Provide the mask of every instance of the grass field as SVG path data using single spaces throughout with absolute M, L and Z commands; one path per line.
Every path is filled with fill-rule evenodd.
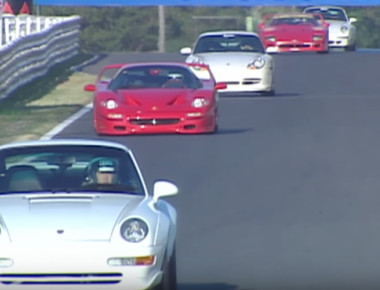
M 1 129 L 0 140 L 0 144 L 10 143 L 9 142 L 39 139 L 58 124 L 81 109 L 92 101 L 92 94 L 83 90 L 85 84 L 94 82 L 94 75 L 74 71 L 72 67 L 76 66 L 92 57 L 91 55 L 85 54 L 80 54 L 69 61 L 52 68 L 46 76 L 39 78 L 24 86 L 5 99 L 0 102 L 0 123 Z

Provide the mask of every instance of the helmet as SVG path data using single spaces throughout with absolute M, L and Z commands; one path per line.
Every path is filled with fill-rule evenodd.
M 113 159 L 105 157 L 100 157 L 91 161 L 88 167 L 88 173 L 87 178 L 91 181 L 95 183 L 97 183 L 98 182 L 97 177 L 97 172 L 106 173 L 112 173 L 116 174 L 118 171 L 118 163 Z

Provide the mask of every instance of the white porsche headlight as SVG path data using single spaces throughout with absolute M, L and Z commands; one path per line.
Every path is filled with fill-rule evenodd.
M 209 103 L 209 101 L 207 99 L 203 98 L 198 98 L 194 99 L 194 100 L 192 104 L 192 106 L 196 108 L 200 108 L 208 105 Z
M 121 228 L 121 234 L 124 239 L 129 242 L 134 242 L 136 243 L 141 241 L 147 236 L 148 232 L 148 226 L 143 220 L 136 218 L 132 218 L 134 219 L 129 219 L 124 222 Z
M 347 26 L 341 26 L 340 31 L 343 33 L 347 33 L 349 29 L 348 28 Z
M 187 62 L 192 63 L 201 64 L 205 64 L 204 60 L 200 57 L 194 55 L 192 56 L 191 56 Z
M 250 69 L 260 69 L 264 67 L 265 63 L 265 59 L 261 57 L 258 57 L 249 64 L 248 64 L 247 68 Z

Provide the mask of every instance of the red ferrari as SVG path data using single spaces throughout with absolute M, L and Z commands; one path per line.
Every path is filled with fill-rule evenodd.
M 116 135 L 139 134 L 186 133 L 190 134 L 207 133 L 212 133 L 216 131 L 218 126 L 218 90 L 224 89 L 228 86 L 223 83 L 216 83 L 213 75 L 207 65 L 166 62 L 159 62 L 145 63 L 137 63 L 119 64 L 105 66 L 98 75 L 96 84 L 89 84 L 84 87 L 86 91 L 94 92 L 93 107 L 93 114 L 95 131 L 101 135 Z
M 324 19 L 322 15 L 315 14 L 297 13 L 292 14 L 278 13 L 280 14 L 267 15 L 259 25 L 259 33 L 262 40 L 268 53 L 290 52 L 307 51 L 313 51 L 323 53 L 327 53 L 329 49 L 328 42 L 328 31 L 329 24 Z

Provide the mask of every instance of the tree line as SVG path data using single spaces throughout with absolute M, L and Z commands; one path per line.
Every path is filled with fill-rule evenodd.
M 39 15 L 52 16 L 65 16 L 78 15 L 82 17 L 81 47 L 85 52 L 151 52 L 158 51 L 160 30 L 163 29 L 165 38 L 164 47 L 165 52 L 177 52 L 182 46 L 191 46 L 200 32 L 222 29 L 250 29 L 257 31 L 258 24 L 264 15 L 277 12 L 302 11 L 305 7 L 288 6 L 282 7 L 164 7 L 164 28 L 158 19 L 162 17 L 157 6 L 131 7 L 76 7 L 54 6 L 40 6 Z M 358 20 L 355 24 L 357 31 L 357 48 L 380 48 L 380 7 L 374 6 L 362 7 L 350 6 L 345 8 L 350 18 L 355 16 Z

